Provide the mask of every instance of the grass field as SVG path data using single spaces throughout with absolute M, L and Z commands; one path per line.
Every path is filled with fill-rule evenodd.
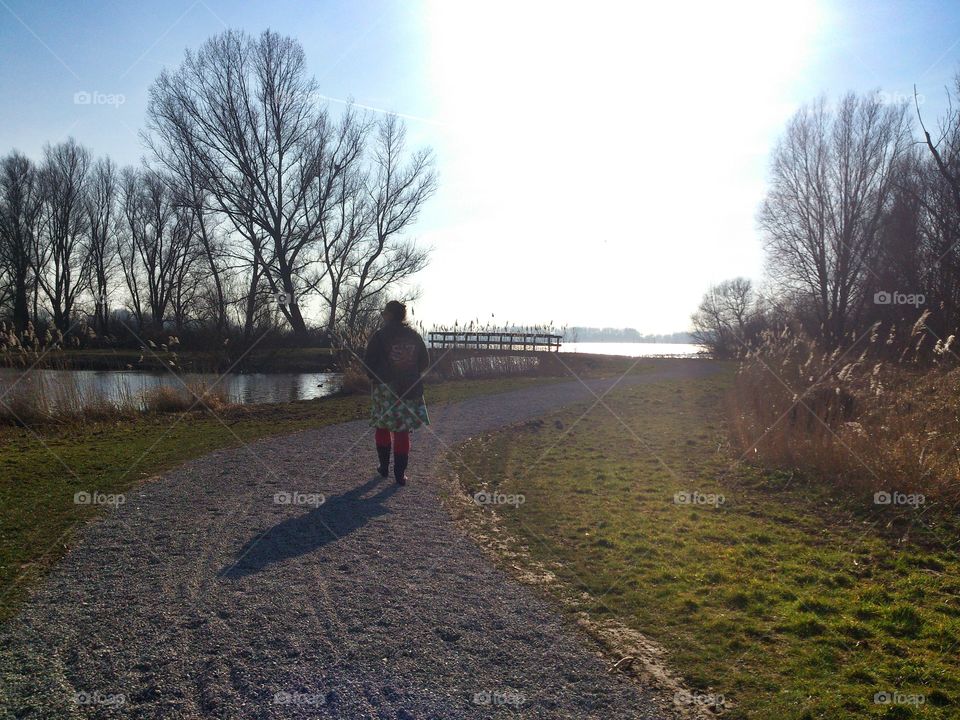
M 96 506 L 74 503 L 76 492 L 121 494 L 138 482 L 205 453 L 271 435 L 275 435 L 367 417 L 368 397 L 354 394 L 293 403 L 233 407 L 218 411 L 215 416 L 196 411 L 185 414 L 150 414 L 100 422 L 73 422 L 32 427 L 0 427 L 0 621 L 12 616 L 23 600 L 28 589 L 69 547 L 74 533 L 99 512 Z M 538 383 L 561 381 L 562 377 L 513 377 L 509 378 L 432 383 L 427 386 L 426 397 L 429 404 L 449 402 L 481 394 L 502 392 Z M 631 359 L 581 357 L 578 362 L 577 371 L 598 376 L 621 373 L 633 364 Z M 633 370 L 641 373 L 650 364 L 640 363 Z
M 474 438 L 457 452 L 453 462 L 462 492 L 499 493 L 515 503 L 474 507 L 466 515 L 475 529 L 493 522 L 508 539 L 498 545 L 506 566 L 528 577 L 542 577 L 544 567 L 560 581 L 544 583 L 570 610 L 585 611 L 597 622 L 612 619 L 646 635 L 665 649 L 667 664 L 683 677 L 696 702 L 724 701 L 723 717 L 840 720 L 847 718 L 960 718 L 960 560 L 955 550 L 956 532 L 926 534 L 922 542 L 901 541 L 886 531 L 885 509 L 831 496 L 828 484 L 810 484 L 792 474 L 767 474 L 734 458 L 727 443 L 723 409 L 732 371 L 699 381 L 667 382 L 615 391 L 583 418 L 588 403 L 513 428 Z

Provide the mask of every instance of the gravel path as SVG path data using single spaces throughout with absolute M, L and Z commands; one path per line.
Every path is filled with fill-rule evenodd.
M 0 628 L 0 713 L 3 717 L 260 718 L 664 718 L 668 699 L 608 670 L 595 645 L 558 614 L 547 600 L 494 567 L 451 520 L 437 499 L 441 452 L 474 434 L 537 416 L 563 405 L 593 398 L 578 381 L 471 399 L 431 410 L 432 429 L 415 433 L 409 483 L 404 489 L 376 476 L 372 434 L 365 422 L 353 422 L 256 442 L 242 448 L 215 452 L 128 492 L 125 504 L 85 528 L 75 546 L 40 585 L 19 616 Z M 654 372 L 626 377 L 620 385 L 708 374 L 709 364 L 693 361 L 666 364 Z M 326 501 L 318 506 L 274 503 L 277 492 L 323 493 Z M 607 389 L 612 381 L 589 381 L 595 393 Z

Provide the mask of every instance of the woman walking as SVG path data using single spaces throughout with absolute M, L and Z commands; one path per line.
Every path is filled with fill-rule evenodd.
M 394 476 L 398 484 L 405 485 L 407 480 L 405 473 L 408 463 L 411 431 L 430 423 L 423 397 L 422 374 L 429 365 L 428 352 L 421 336 L 406 323 L 406 306 L 398 301 L 389 301 L 382 312 L 383 326 L 369 339 L 364 360 L 371 383 L 371 426 L 376 428 L 375 439 L 379 461 L 379 471 L 382 477 L 388 477 L 392 433 L 394 460 Z

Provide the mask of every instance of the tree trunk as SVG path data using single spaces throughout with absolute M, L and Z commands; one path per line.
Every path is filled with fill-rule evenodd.
M 25 276 L 16 277 L 14 296 L 13 320 L 18 333 L 23 331 L 26 327 L 29 321 L 29 312 L 27 286 L 27 281 Z
M 249 342 L 251 339 L 255 314 L 257 289 L 260 275 L 258 259 L 255 254 L 252 263 L 251 277 L 245 310 L 244 327 L 243 336 L 245 342 Z

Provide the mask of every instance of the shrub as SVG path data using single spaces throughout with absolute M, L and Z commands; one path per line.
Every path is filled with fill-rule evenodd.
M 229 405 L 225 392 L 220 388 L 215 387 L 211 388 L 202 383 L 181 387 L 177 387 L 164 385 L 144 391 L 142 402 L 142 407 L 145 412 L 168 413 L 196 410 L 216 412 Z
M 359 361 L 352 362 L 345 367 L 342 380 L 342 391 L 346 394 L 366 394 L 370 392 L 370 381 L 365 370 Z
M 157 387 L 144 391 L 142 404 L 144 411 L 161 413 L 182 412 L 187 410 L 194 402 L 189 396 L 170 386 L 161 385 Z

